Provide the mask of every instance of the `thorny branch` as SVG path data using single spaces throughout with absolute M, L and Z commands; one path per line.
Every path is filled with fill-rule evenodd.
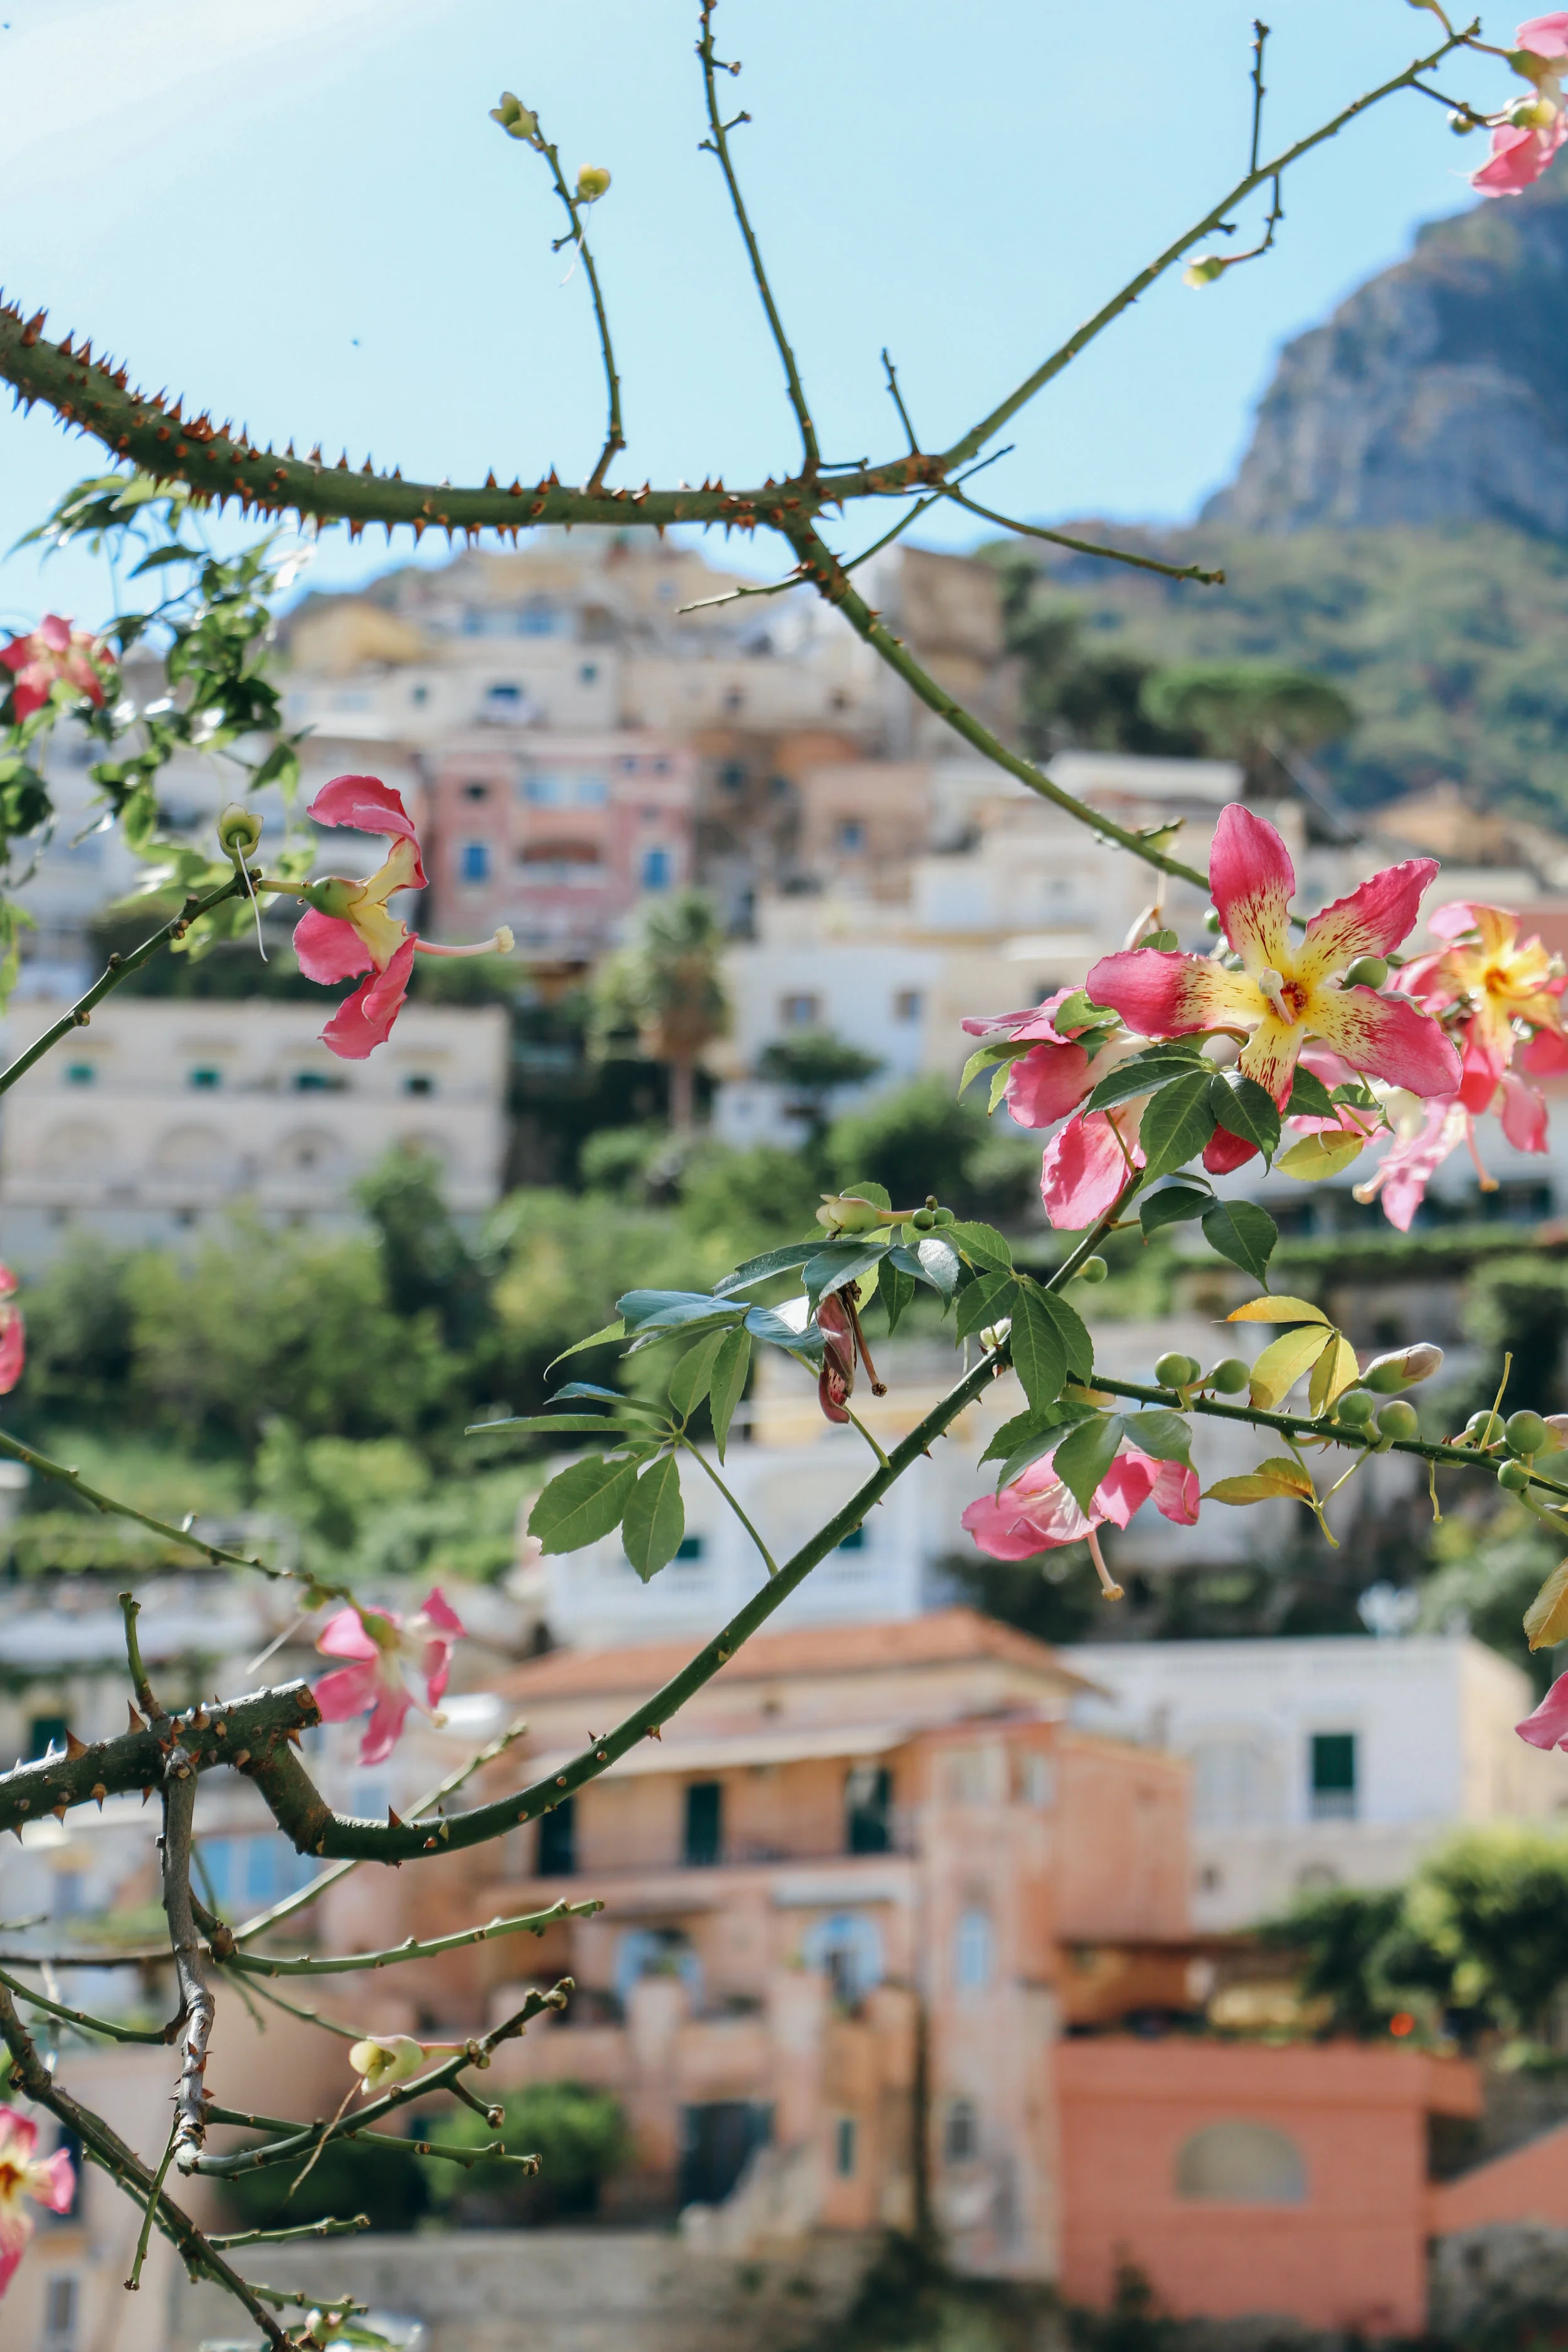
M 189 1875 L 197 1775 L 185 1750 L 176 1743 L 170 1750 L 163 1779 L 162 1861 L 163 1897 L 182 2010 L 181 2066 L 174 2148 L 177 2168 L 187 2174 L 194 2169 L 205 2143 L 206 2099 L 205 2072 L 215 2012 L 214 1993 L 202 1974 L 200 1940 L 193 1911 Z

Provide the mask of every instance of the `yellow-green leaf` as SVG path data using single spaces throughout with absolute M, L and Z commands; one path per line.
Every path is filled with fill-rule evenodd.
M 1350 1166 L 1367 1147 L 1363 1136 L 1322 1132 L 1310 1135 L 1290 1148 L 1275 1161 L 1276 1171 L 1303 1181 L 1320 1181 L 1335 1176 Z
M 1558 1644 L 1568 1638 L 1568 1560 L 1564 1560 L 1552 1571 L 1524 1614 L 1522 1622 L 1531 1651 Z
M 1289 1456 L 1268 1457 L 1252 1473 L 1223 1479 L 1205 1491 L 1204 1499 L 1241 1506 L 1268 1499 L 1288 1497 L 1310 1503 L 1316 1498 L 1310 1476 Z
M 1253 1366 L 1249 1391 L 1250 1403 L 1266 1411 L 1274 1411 L 1337 1335 L 1330 1329 L 1309 1326 L 1288 1330 L 1267 1347 Z
M 1318 1307 L 1291 1296 L 1263 1296 L 1232 1311 L 1226 1319 L 1231 1321 L 1329 1324 L 1329 1318 Z
M 1326 1412 L 1343 1391 L 1354 1385 L 1358 1378 L 1358 1365 L 1354 1351 L 1342 1334 L 1336 1331 L 1331 1345 L 1326 1347 L 1314 1366 L 1309 1389 L 1309 1410 L 1317 1418 Z

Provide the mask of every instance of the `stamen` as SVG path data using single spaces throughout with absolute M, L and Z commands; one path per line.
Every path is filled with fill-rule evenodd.
M 1272 968 L 1267 968 L 1257 975 L 1257 985 L 1281 1021 L 1289 1025 L 1294 1025 L 1294 1018 L 1285 1001 L 1283 993 L 1283 975 Z
M 1499 1188 L 1499 1181 L 1489 1175 L 1481 1160 L 1475 1136 L 1474 1119 L 1467 1114 L 1465 1123 L 1467 1146 L 1477 1171 L 1480 1190 L 1484 1192 L 1496 1192 Z
M 432 942 L 421 937 L 416 940 L 416 951 L 435 956 L 452 958 L 481 956 L 494 953 L 510 954 L 515 947 L 515 936 L 509 927 L 500 926 L 489 940 L 468 945 L 447 945 Z
M 1121 1601 L 1124 1596 L 1123 1588 L 1115 1582 L 1109 1570 L 1102 1554 L 1096 1531 L 1091 1527 L 1087 1535 L 1088 1546 L 1102 1588 L 1102 1597 L 1109 1601 Z

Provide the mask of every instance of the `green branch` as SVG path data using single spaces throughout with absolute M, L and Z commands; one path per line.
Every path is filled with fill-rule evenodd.
M 562 1899 L 542 1912 L 505 1918 L 498 1917 L 479 1927 L 421 1942 L 410 1937 L 398 1946 L 359 1954 L 274 1958 L 223 1949 L 215 1937 L 214 1954 L 227 1968 L 255 1977 L 312 1976 L 376 1969 L 414 1959 L 422 1959 L 496 1937 L 524 1932 L 542 1937 L 550 1926 L 564 1918 L 591 1916 L 605 1907 L 597 1898 L 571 1904 Z

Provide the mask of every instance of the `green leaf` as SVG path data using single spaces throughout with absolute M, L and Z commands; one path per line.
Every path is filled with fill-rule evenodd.
M 727 1329 L 710 1332 L 682 1354 L 669 1377 L 667 1394 L 671 1411 L 684 1422 L 708 1391 L 711 1372 L 720 1350 L 732 1335 Z
M 751 1360 L 752 1341 L 744 1327 L 721 1336 L 710 1379 L 710 1409 L 718 1454 L 722 1464 L 732 1413 L 743 1392 Z
M 1290 1294 L 1256 1298 L 1231 1311 L 1225 1319 L 1230 1322 L 1294 1323 L 1304 1322 L 1328 1326 L 1329 1318 L 1321 1308 Z
M 840 1187 L 840 1197 L 862 1201 L 884 1210 L 890 1208 L 890 1198 L 886 1189 L 879 1183 L 866 1180 L 858 1180 Z
M 1062 1429 L 1091 1409 L 1058 1404 L 1037 1409 L 1030 1408 L 1010 1419 L 997 1430 L 980 1457 L 982 1465 L 994 1461 L 1004 1461 L 1021 1445 L 1030 1443 L 1036 1436 L 1047 1436 L 1053 1444 Z
M 1250 1403 L 1266 1411 L 1275 1411 L 1300 1378 L 1338 1335 L 1321 1325 L 1306 1325 L 1288 1330 L 1264 1349 L 1252 1368 L 1249 1392 Z
M 1140 1199 L 1138 1213 L 1145 1241 L 1165 1225 L 1199 1217 L 1214 1204 L 1215 1196 L 1210 1191 L 1182 1184 L 1176 1184 Z
M 1234 1137 L 1255 1145 L 1267 1160 L 1278 1148 L 1280 1136 L 1280 1113 L 1266 1088 L 1238 1072 L 1211 1079 L 1208 1101 L 1218 1125 Z
M 1096 1413 L 1078 1424 L 1056 1448 L 1052 1467 L 1087 1514 L 1092 1507 L 1095 1494 L 1117 1454 L 1124 1433 L 1121 1415 Z
M 1216 1200 L 1205 1210 L 1201 1225 L 1205 1238 L 1216 1253 L 1258 1281 L 1266 1282 L 1268 1261 L 1279 1237 L 1277 1225 L 1269 1214 L 1255 1203 L 1239 1200 L 1229 1201 Z
M 1288 1456 L 1268 1457 L 1254 1472 L 1219 1480 L 1205 1493 L 1204 1499 L 1240 1505 L 1285 1496 L 1310 1503 L 1316 1498 L 1310 1477 L 1294 1459 Z
M 1291 1093 L 1286 1108 L 1286 1118 L 1309 1117 L 1329 1118 L 1333 1117 L 1334 1106 L 1329 1091 L 1321 1080 L 1308 1069 L 1298 1066 L 1294 1073 Z
M 1194 1076 L 1194 1060 L 1192 1053 L 1163 1045 L 1120 1062 L 1091 1090 L 1085 1105 L 1086 1109 L 1110 1108 L 1142 1095 L 1157 1093 L 1178 1081 Z M 1205 1071 L 1196 1073 L 1207 1082 Z
M 1055 1403 L 1068 1375 L 1068 1355 L 1064 1339 L 1045 1304 L 1043 1294 L 1032 1284 L 1021 1284 L 1014 1305 L 1009 1349 L 1013 1366 L 1032 1408 L 1037 1410 Z
M 672 1454 L 654 1464 L 640 1475 L 626 1507 L 621 1534 L 627 1557 L 645 1583 L 673 1559 L 685 1534 L 685 1517 L 678 1461 Z
M 545 1553 L 566 1553 L 605 1538 L 619 1524 L 637 1477 L 636 1463 L 599 1459 L 576 1463 L 550 1481 L 538 1497 L 530 1515 L 528 1532 L 538 1538 Z
M 880 1264 L 890 1245 L 885 1242 L 855 1243 L 847 1245 L 834 1245 L 822 1249 L 806 1263 L 802 1275 L 808 1302 L 814 1314 L 820 1297 L 838 1292 Z
M 893 1253 L 884 1264 L 879 1276 L 879 1292 L 886 1312 L 889 1337 L 896 1331 L 900 1320 L 912 1300 L 917 1286 L 916 1279 L 908 1271 L 893 1263 Z
M 1009 1272 L 990 1272 L 967 1285 L 959 1295 L 955 1315 L 955 1330 L 961 1338 L 988 1327 L 1011 1315 L 1018 1288 L 1017 1280 Z
M 546 1368 L 546 1375 L 559 1363 L 578 1353 L 622 1338 L 626 1335 L 626 1324 L 618 1318 L 613 1323 L 605 1326 L 561 1352 Z
M 203 560 L 202 551 L 186 547 L 182 544 L 175 544 L 158 549 L 144 558 L 130 572 L 129 578 L 135 579 L 153 570 L 164 567 L 178 562 L 199 562 Z
M 956 1251 L 944 1235 L 926 1234 L 917 1244 L 915 1254 L 927 1278 L 944 1298 L 951 1298 L 957 1288 L 961 1272 L 961 1264 Z
M 516 1433 L 544 1431 L 575 1433 L 590 1432 L 604 1433 L 618 1442 L 626 1436 L 626 1431 L 603 1414 L 574 1413 L 545 1414 L 513 1417 L 469 1425 L 463 1433 L 469 1435 L 502 1431 Z
M 1210 1075 L 1190 1069 L 1154 1096 L 1141 1118 L 1139 1139 L 1144 1153 L 1148 1180 L 1170 1172 L 1201 1153 L 1214 1131 L 1215 1120 L 1208 1100 Z
M 1040 1289 L 1036 1295 L 1042 1308 L 1054 1324 L 1065 1351 L 1068 1373 L 1074 1378 L 1086 1382 L 1092 1378 L 1094 1360 L 1093 1341 L 1089 1329 L 1074 1307 L 1057 1290 Z
M 720 1300 L 710 1294 L 657 1289 L 630 1291 L 616 1302 L 627 1331 L 636 1334 L 649 1329 L 677 1329 L 687 1323 L 703 1321 L 721 1316 L 732 1322 L 744 1309 Z
M 1365 1137 L 1321 1132 L 1311 1134 L 1285 1151 L 1275 1163 L 1276 1171 L 1303 1181 L 1321 1181 L 1339 1174 L 1348 1168 L 1366 1148 Z
M 988 1094 L 987 1115 L 993 1115 L 1005 1097 L 1011 1077 L 1011 1064 L 998 1066 L 993 1072 Z
M 916 1283 L 935 1289 L 942 1287 L 913 1249 L 904 1244 L 895 1244 L 889 1253 L 885 1264 L 886 1267 L 908 1276 Z
M 742 1328 L 754 1338 L 816 1362 L 821 1360 L 823 1346 L 820 1332 L 812 1325 L 798 1326 L 788 1320 L 781 1311 L 764 1307 L 753 1307 L 745 1317 Z
M 977 1075 L 988 1068 L 994 1068 L 1004 1086 L 1013 1063 L 1033 1050 L 1034 1040 L 1016 1045 L 1010 1040 L 997 1040 L 978 1048 L 969 1055 L 961 1076 L 958 1091 L 960 1097 Z
M 632 1411 L 653 1414 L 659 1419 L 663 1417 L 659 1407 L 595 1383 L 574 1381 L 563 1385 L 547 1402 L 552 1404 L 569 1399 L 595 1399 Z
M 795 1270 L 820 1253 L 824 1245 L 820 1234 L 810 1240 L 770 1251 L 745 1262 L 714 1286 L 714 1297 L 723 1297 L 779 1274 Z
M 1190 1458 L 1190 1426 L 1181 1414 L 1169 1409 L 1153 1409 L 1123 1415 L 1125 1433 L 1141 1451 L 1156 1460 L 1188 1465 Z
M 1014 1262 L 1010 1245 L 1002 1234 L 990 1225 L 983 1223 L 958 1223 L 944 1230 L 946 1239 L 957 1247 L 964 1257 L 983 1271 L 999 1269 L 1010 1271 Z

